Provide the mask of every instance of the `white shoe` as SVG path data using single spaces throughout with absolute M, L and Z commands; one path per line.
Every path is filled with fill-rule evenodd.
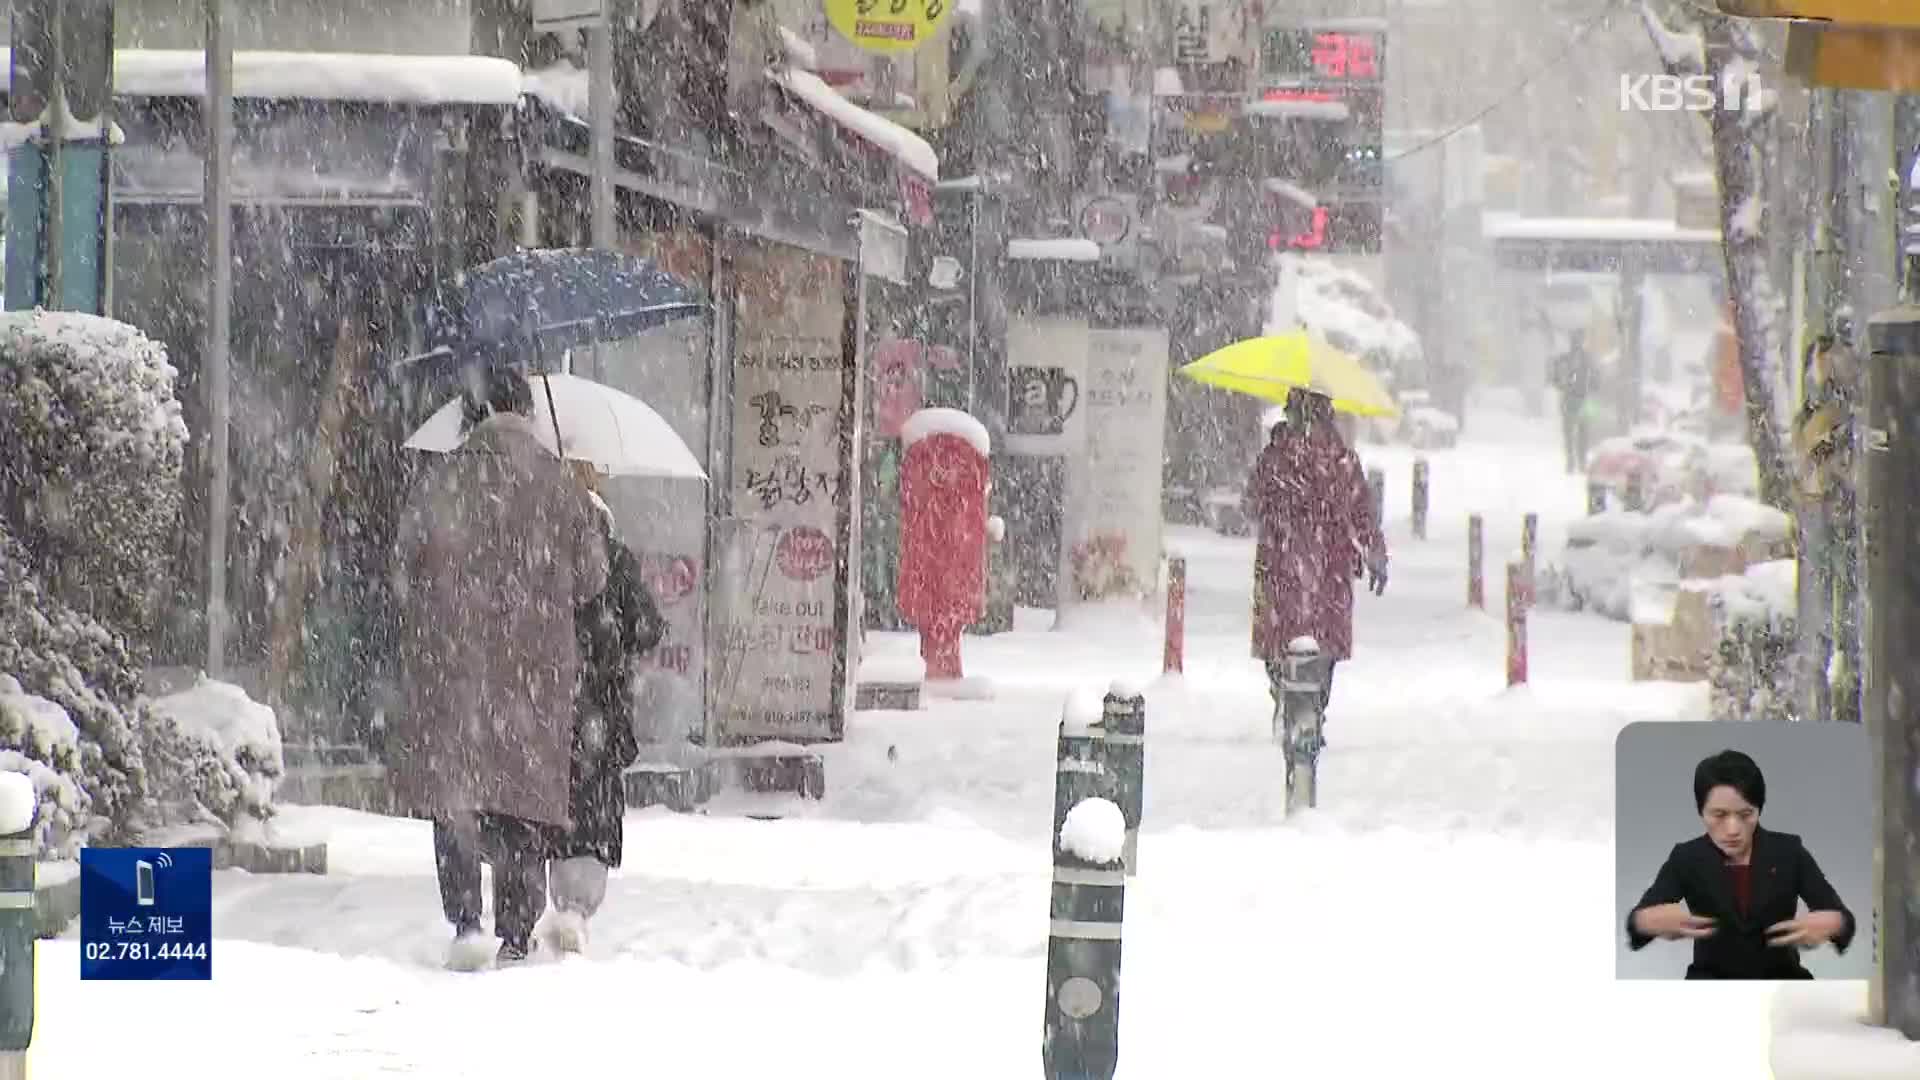
M 584 953 L 588 938 L 588 922 L 585 916 L 577 912 L 555 911 L 552 916 L 548 935 L 555 950 L 562 953 Z
M 494 962 L 497 943 L 482 932 L 476 931 L 457 936 L 449 947 L 446 964 L 450 970 L 461 972 L 475 972 L 488 969 Z

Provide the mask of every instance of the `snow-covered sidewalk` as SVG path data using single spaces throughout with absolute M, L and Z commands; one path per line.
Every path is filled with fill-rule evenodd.
M 1593 616 L 1538 611 L 1533 618 L 1533 686 L 1506 691 L 1496 568 L 1535 509 L 1548 551 L 1584 502 L 1578 479 L 1560 475 L 1544 422 L 1480 416 L 1460 449 L 1432 452 L 1432 538 L 1415 543 L 1406 531 L 1409 452 L 1364 448 L 1387 473 L 1393 573 L 1386 597 L 1359 599 L 1358 656 L 1338 671 L 1317 813 L 1286 823 L 1263 673 L 1247 655 L 1251 543 L 1178 529 L 1172 539 L 1189 557 L 1188 673 L 1149 687 L 1146 798 L 1139 876 L 1128 883 L 1121 1078 L 1286 1074 L 1360 1078 L 1459 1071 L 1480 1077 L 1767 1076 L 1767 988 L 1614 983 L 1613 738 L 1626 722 L 1704 716 L 1701 687 L 1628 683 L 1628 628 Z M 724 799 L 706 815 L 633 814 L 625 856 L 586 956 L 476 976 L 437 969 L 445 942 L 425 825 L 329 809 L 290 808 L 288 828 L 328 835 L 328 877 L 217 877 L 215 981 L 168 988 L 79 983 L 76 941 L 43 946 L 36 1075 L 181 1077 L 564 1076 L 622 1068 L 679 1075 L 991 1078 L 1039 1074 L 1055 722 L 1070 691 L 1158 673 L 1159 626 L 1145 616 L 1053 633 L 1049 616 L 1023 611 L 1016 633 L 965 642 L 969 672 L 993 680 L 992 701 L 933 701 L 924 712 L 860 714 L 828 757 L 828 798 L 763 822 Z M 1488 516 L 1490 613 L 1465 609 L 1465 518 L 1473 510 Z M 868 645 L 880 657 L 912 655 L 910 637 L 878 635 Z M 1702 993 L 1715 994 L 1715 1023 L 1701 1024 Z

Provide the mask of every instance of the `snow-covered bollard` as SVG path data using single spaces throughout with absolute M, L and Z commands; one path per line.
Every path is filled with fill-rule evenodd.
M 1413 535 L 1418 539 L 1425 540 L 1427 535 L 1427 521 L 1429 502 L 1429 466 L 1425 457 L 1418 457 L 1413 464 L 1412 499 L 1411 510 Z
M 1470 607 L 1484 609 L 1484 522 L 1481 514 L 1470 514 L 1468 525 L 1468 584 L 1467 601 Z
M 1184 667 L 1184 637 L 1186 586 L 1186 559 L 1175 555 L 1168 562 L 1163 673 L 1168 674 L 1181 674 Z
M 22 773 L 0 771 L 0 1080 L 26 1076 L 25 1062 L 34 1027 L 36 949 L 35 856 L 34 829 L 38 802 L 32 780 Z
M 1384 529 L 1385 521 L 1384 511 L 1385 501 L 1385 477 L 1384 470 L 1378 467 L 1372 467 L 1367 470 L 1367 478 L 1375 519 Z
M 1527 610 L 1531 585 L 1530 569 L 1525 560 L 1513 560 L 1508 563 L 1507 588 L 1507 683 L 1510 688 L 1527 683 Z
M 1119 987 L 1124 909 L 1125 873 L 1121 867 L 1126 843 L 1126 819 L 1117 802 L 1091 792 L 1071 802 L 1054 820 L 1054 878 L 1051 892 L 1046 1003 L 1042 1051 L 1045 1074 L 1053 1080 L 1111 1080 L 1117 1070 Z M 1090 792 L 1103 781 L 1100 773 L 1067 768 L 1069 761 L 1079 762 L 1067 745 L 1075 718 L 1062 723 L 1059 788 Z
M 1533 595 L 1537 569 L 1539 518 L 1538 514 L 1529 512 L 1523 519 L 1522 546 L 1522 557 L 1525 569 L 1523 603 L 1530 607 L 1534 600 Z
M 1139 686 L 1117 679 L 1104 700 L 1104 732 L 1105 762 L 1114 786 L 1116 801 L 1123 813 L 1125 822 L 1123 861 L 1126 874 L 1132 877 L 1137 871 L 1137 843 L 1143 809 L 1145 697 Z

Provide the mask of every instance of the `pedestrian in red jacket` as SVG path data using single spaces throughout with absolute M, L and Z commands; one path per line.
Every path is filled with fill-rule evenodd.
M 1386 546 L 1360 460 L 1337 432 L 1330 400 L 1323 395 L 1295 389 L 1289 396 L 1286 420 L 1274 426 L 1272 438 L 1255 464 L 1247 489 L 1248 511 L 1257 529 L 1252 655 L 1265 662 L 1276 698 L 1288 643 L 1304 635 L 1314 638 L 1327 662 L 1322 709 L 1329 703 L 1333 666 L 1352 654 L 1353 581 L 1364 574 L 1375 595 L 1385 592 L 1388 563 Z

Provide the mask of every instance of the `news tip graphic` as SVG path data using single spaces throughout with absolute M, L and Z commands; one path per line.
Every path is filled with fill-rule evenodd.
M 211 979 L 211 848 L 108 848 L 86 847 L 81 849 L 81 979 L 86 980 L 207 980 Z

